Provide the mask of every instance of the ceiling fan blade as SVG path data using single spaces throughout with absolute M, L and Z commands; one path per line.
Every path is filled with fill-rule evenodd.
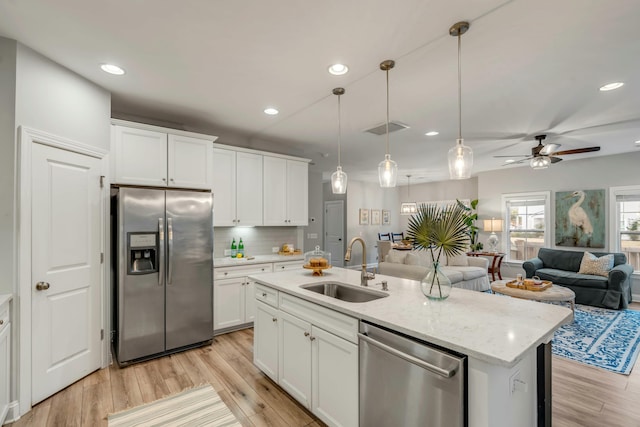
M 562 158 L 557 157 L 549 156 L 549 158 L 551 162 L 551 164 L 554 164 L 559 162 L 563 160 Z
M 591 152 L 599 151 L 601 147 L 597 146 L 593 146 L 595 147 L 588 147 L 576 149 L 567 150 L 556 152 L 551 153 L 551 155 L 555 156 L 573 154 L 577 154 Z
M 527 156 L 529 157 L 516 161 L 512 162 L 508 162 L 501 165 L 501 166 L 505 166 L 517 164 L 521 164 L 528 161 L 533 157 L 531 156 Z
M 495 155 L 492 157 L 496 158 L 507 157 L 505 158 L 520 157 L 530 157 L 530 155 Z
M 539 152 L 540 155 L 549 155 L 555 151 L 560 147 L 560 144 L 553 143 L 549 143 L 544 146 Z

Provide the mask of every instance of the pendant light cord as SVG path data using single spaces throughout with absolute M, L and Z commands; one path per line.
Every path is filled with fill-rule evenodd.
M 388 156 L 389 152 L 389 71 L 387 68 L 386 73 L 386 126 L 386 153 Z
M 462 108 L 461 85 L 461 32 L 458 35 L 458 100 L 459 106 L 458 110 L 459 116 L 459 131 L 458 140 L 462 139 Z
M 341 166 L 341 95 L 338 95 L 338 132 L 339 136 L 338 153 L 338 166 Z

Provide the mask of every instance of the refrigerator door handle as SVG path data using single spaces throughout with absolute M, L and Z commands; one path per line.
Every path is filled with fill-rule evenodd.
M 158 281 L 158 286 L 164 286 L 164 273 L 165 269 L 164 265 L 165 261 L 164 256 L 165 256 L 164 249 L 165 248 L 164 241 L 164 225 L 163 218 L 158 218 L 159 243 L 159 258 Z
M 172 258 L 173 246 L 173 235 L 172 218 L 167 218 L 167 228 L 168 240 L 167 253 L 168 273 L 168 277 L 167 284 L 170 285 L 172 284 L 173 268 Z

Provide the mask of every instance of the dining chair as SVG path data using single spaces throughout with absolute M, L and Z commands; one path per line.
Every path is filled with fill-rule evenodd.
M 404 233 L 402 232 L 398 233 L 392 233 L 391 238 L 392 236 L 392 240 L 394 243 L 401 242 L 403 239 L 404 241 Z
M 387 241 L 391 241 L 391 233 L 378 233 L 378 240 Z

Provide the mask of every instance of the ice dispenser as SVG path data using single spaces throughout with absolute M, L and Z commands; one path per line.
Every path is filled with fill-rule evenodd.
M 151 232 L 147 233 L 141 232 L 129 232 L 127 235 L 128 273 L 131 275 L 136 275 L 149 274 L 158 272 L 158 233 Z

